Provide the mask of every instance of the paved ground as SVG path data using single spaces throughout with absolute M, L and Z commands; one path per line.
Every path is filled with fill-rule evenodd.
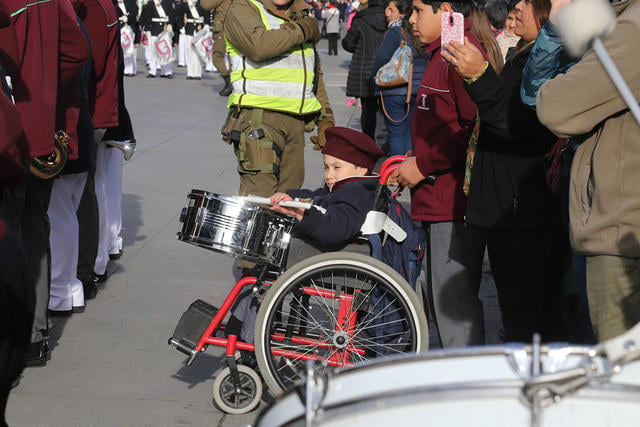
M 183 364 L 185 356 L 166 344 L 179 318 L 193 300 L 200 298 L 220 304 L 233 282 L 231 274 L 232 258 L 177 241 L 178 216 L 190 189 L 197 188 L 224 194 L 234 194 L 239 184 L 232 149 L 221 141 L 219 130 L 226 116 L 226 99 L 217 96 L 223 82 L 217 74 L 205 74 L 202 81 L 186 81 L 184 68 L 177 68 L 174 79 L 144 79 L 144 73 L 126 80 L 127 104 L 135 125 L 138 147 L 133 159 L 125 164 L 123 191 L 124 256 L 109 266 L 110 277 L 96 300 L 89 301 L 86 312 L 64 320 L 54 319 L 51 331 L 53 357 L 45 368 L 28 368 L 19 387 L 12 392 L 7 410 L 8 422 L 13 427 L 62 426 L 243 426 L 251 422 L 255 415 L 235 416 L 224 415 L 211 404 L 211 388 L 214 375 L 222 366 L 221 349 L 211 347 L 189 368 Z M 339 125 L 358 127 L 359 107 L 346 107 L 344 91 L 349 55 L 341 50 L 337 57 L 326 55 L 326 40 L 321 46 L 326 82 Z M 306 153 L 307 175 L 306 186 L 317 188 L 321 182 L 321 158 L 310 146 Z M 495 313 L 495 295 L 485 292 L 491 313 Z

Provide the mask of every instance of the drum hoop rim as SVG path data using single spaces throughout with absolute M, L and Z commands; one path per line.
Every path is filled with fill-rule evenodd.
M 272 210 L 263 206 L 253 203 L 248 202 L 241 198 L 212 192 L 207 190 L 193 189 L 193 187 L 187 197 L 189 200 L 192 194 L 211 200 L 215 199 L 225 203 L 229 203 L 240 206 L 242 208 L 246 208 L 249 210 L 268 214 L 269 215 L 283 220 L 293 225 L 295 224 L 295 218 L 280 212 Z

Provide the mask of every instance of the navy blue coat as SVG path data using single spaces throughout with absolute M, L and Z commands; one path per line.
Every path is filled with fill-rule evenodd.
M 368 176 L 364 177 L 353 177 L 345 179 L 336 183 L 331 193 L 326 185 L 316 190 L 291 190 L 287 192 L 290 196 L 300 198 L 311 198 L 314 204 L 327 210 L 324 214 L 319 210 L 314 208 L 306 210 L 302 219 L 294 228 L 295 235 L 301 237 L 305 236 L 310 237 L 324 246 L 333 246 L 346 243 L 358 235 L 367 213 L 372 209 L 378 180 L 378 176 Z

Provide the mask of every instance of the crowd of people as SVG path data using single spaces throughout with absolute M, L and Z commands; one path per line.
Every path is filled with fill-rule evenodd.
M 148 0 L 57 0 L 27 3 L 23 0 L 7 0 L 0 5 L 0 135 L 1 186 L 0 215 L 0 304 L 27 314 L 0 339 L 11 341 L 12 354 L 0 356 L 12 365 L 0 385 L 0 408 L 23 365 L 44 367 L 51 356 L 47 343 L 49 317 L 84 312 L 86 301 L 97 296 L 99 283 L 107 279 L 107 263 L 122 255 L 120 200 L 124 144 L 136 144 L 125 102 L 123 76 L 137 76 L 137 47 L 143 43 L 148 77 L 172 78 L 174 61 L 187 68 L 187 80 L 200 80 L 203 70 L 217 70 L 225 85 L 219 95 L 228 97 L 228 115 L 221 132 L 238 159 L 239 193 L 269 197 L 299 190 L 304 180 L 305 133 L 310 133 L 314 149 L 323 151 L 330 170 L 345 161 L 363 176 L 371 173 L 369 162 L 359 163 L 360 151 L 382 155 L 407 155 L 392 179 L 411 189 L 411 214 L 427 234 L 424 295 L 443 348 L 486 344 L 483 307 L 478 295 L 486 251 L 497 290 L 505 341 L 529 341 L 536 332 L 546 341 L 592 342 L 621 334 L 640 320 L 640 233 L 634 176 L 639 127 L 592 50 L 579 59 L 570 57 L 563 48 L 554 20 L 569 0 L 417 0 L 319 1 L 287 0 Z M 362 136 L 337 127 L 325 85 L 317 45 L 325 33 L 331 55 L 338 55 L 338 39 L 345 51 L 352 53 L 345 95 L 360 99 Z M 640 0 L 612 1 L 618 24 L 604 41 L 637 98 L 640 94 L 636 53 L 640 39 Z M 389 88 L 376 86 L 374 75 L 405 43 L 412 49 L 413 71 L 411 84 Z M 464 15 L 464 42 L 441 43 L 441 19 L 455 12 Z M 387 136 L 384 153 L 373 148 L 379 111 L 383 111 Z M 296 211 L 292 214 L 306 229 L 319 222 L 320 211 Z M 550 170 L 546 162 L 560 145 L 563 170 Z M 326 130 L 350 150 L 346 155 L 327 142 Z M 560 187 L 548 185 L 550 172 L 560 173 Z M 342 186 L 328 180 L 323 197 Z

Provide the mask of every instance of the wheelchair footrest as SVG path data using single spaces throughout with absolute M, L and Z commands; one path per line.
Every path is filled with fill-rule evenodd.
M 195 348 L 204 333 L 218 311 L 217 308 L 200 299 L 193 302 L 181 317 L 174 331 L 172 338 L 169 339 L 169 344 L 174 345 L 176 349 L 190 356 L 192 361 L 196 354 Z

